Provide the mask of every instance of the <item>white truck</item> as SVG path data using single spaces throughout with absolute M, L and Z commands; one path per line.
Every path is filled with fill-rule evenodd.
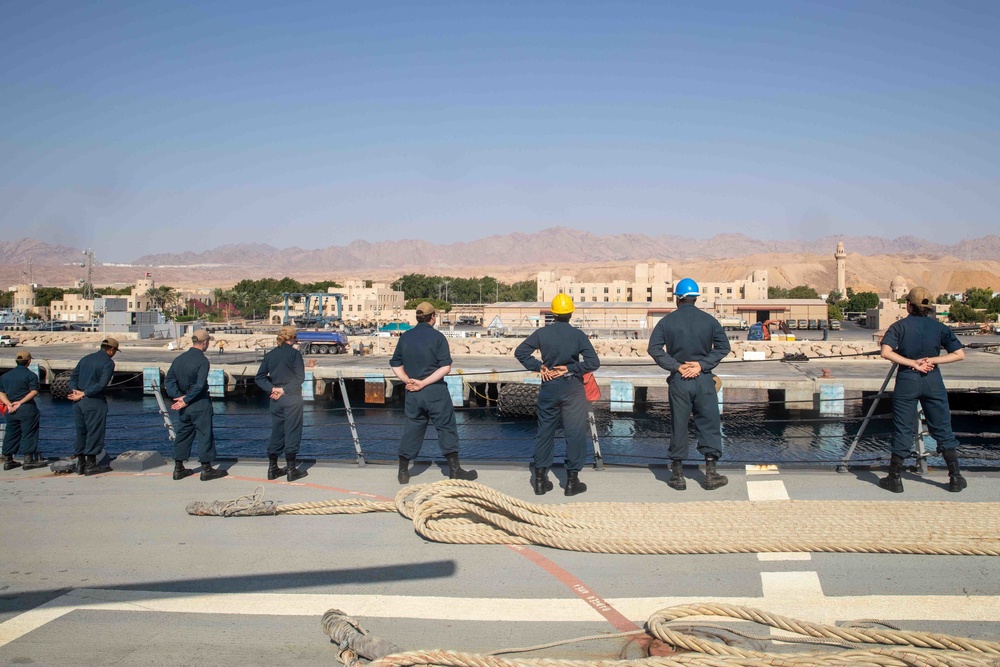
M 739 330 L 747 330 L 749 327 L 747 320 L 736 317 L 722 317 L 717 319 L 724 329 L 728 331 Z
M 20 342 L 19 338 L 15 338 L 8 334 L 2 334 L 0 337 L 0 347 L 13 347 L 17 346 Z

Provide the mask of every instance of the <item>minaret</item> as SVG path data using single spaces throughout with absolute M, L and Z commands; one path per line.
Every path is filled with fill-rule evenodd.
M 847 255 L 842 240 L 837 245 L 835 256 L 837 275 L 837 291 L 841 294 L 842 298 L 846 298 L 846 259 Z

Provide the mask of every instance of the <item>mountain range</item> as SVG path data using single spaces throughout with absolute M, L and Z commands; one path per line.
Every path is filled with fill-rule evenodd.
M 843 241 L 848 253 L 868 256 L 885 255 L 917 256 L 927 258 L 954 257 L 965 260 L 1000 260 L 1000 236 L 993 235 L 946 244 L 910 236 L 889 239 L 875 236 L 828 236 L 813 240 L 758 240 L 739 233 L 719 234 L 705 240 L 669 235 L 616 234 L 601 236 L 564 227 L 554 227 L 529 234 L 519 233 L 492 236 L 470 242 L 436 243 L 420 240 L 405 240 L 376 242 L 354 241 L 346 245 L 314 249 L 292 247 L 281 249 L 258 243 L 229 244 L 198 252 L 148 254 L 121 263 L 150 267 L 205 266 L 252 266 L 273 271 L 369 269 L 406 266 L 511 266 L 553 263 L 584 263 L 656 260 L 673 261 L 734 258 L 762 254 L 793 254 L 832 255 L 838 241 Z M 29 255 L 35 265 L 83 262 L 82 250 L 31 239 L 20 240 L 0 243 L 0 261 L 6 264 L 23 263 Z M 98 257 L 98 262 L 108 262 L 107 258 Z

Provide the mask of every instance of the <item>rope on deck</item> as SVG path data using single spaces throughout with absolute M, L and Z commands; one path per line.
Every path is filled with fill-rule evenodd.
M 358 499 L 278 505 L 262 499 L 263 491 L 230 502 L 194 503 L 187 508 L 190 515 L 247 516 L 262 514 L 348 514 L 395 511 L 412 520 L 417 533 L 430 541 L 457 544 L 532 544 L 579 552 L 629 554 L 695 554 L 796 552 L 871 553 L 1000 556 L 1000 503 L 978 502 L 843 501 L 720 501 L 641 503 L 618 502 L 534 504 L 501 493 L 480 483 L 445 479 L 431 484 L 409 486 L 400 490 L 393 503 Z
M 554 658 L 502 658 L 499 650 L 488 655 L 439 650 L 410 651 L 386 654 L 387 645 L 370 635 L 353 619 L 331 609 L 323 618 L 323 629 L 340 648 L 338 656 L 346 667 L 362 666 L 359 656 L 370 660 L 369 667 L 405 667 L 428 666 L 453 667 L 678 667 L 688 665 L 720 667 L 738 666 L 827 667 L 855 665 L 865 667 L 981 667 L 1000 664 L 1000 643 L 937 633 L 830 625 L 799 620 L 740 605 L 703 603 L 674 606 L 657 611 L 647 619 L 646 633 L 676 649 L 690 652 L 632 660 L 569 660 Z M 751 622 L 782 630 L 793 636 L 781 635 L 780 642 L 813 644 L 817 641 L 830 641 L 847 649 L 780 653 L 751 650 L 686 633 L 681 628 L 697 631 L 700 626 L 691 624 L 691 618 L 712 617 Z

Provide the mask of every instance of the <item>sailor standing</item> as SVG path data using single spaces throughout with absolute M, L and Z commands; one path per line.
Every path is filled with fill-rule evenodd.
M 931 293 L 925 287 L 915 287 L 905 296 L 908 316 L 890 325 L 881 341 L 881 356 L 899 365 L 892 398 L 893 433 L 889 474 L 879 482 L 880 487 L 895 493 L 903 492 L 901 473 L 904 461 L 910 454 L 915 438 L 917 402 L 923 407 L 929 431 L 948 467 L 950 492 L 961 492 L 968 484 L 961 474 L 956 449 L 959 444 L 952 431 L 949 404 L 939 365 L 965 360 L 964 347 L 951 329 L 935 319 Z M 942 347 L 947 353 L 940 355 Z
M 272 429 L 267 451 L 269 462 L 267 477 L 271 481 L 285 474 L 289 482 L 305 477 L 309 473 L 296 467 L 296 459 L 300 446 L 303 424 L 304 403 L 302 393 L 302 386 L 305 380 L 304 360 L 302 355 L 295 345 L 297 341 L 297 330 L 291 326 L 285 326 L 280 329 L 277 339 L 277 346 L 266 354 L 255 377 L 255 383 L 270 396 L 269 409 L 272 419 Z M 288 467 L 282 469 L 278 465 L 278 457 L 283 454 Z
M 21 466 L 13 457 L 20 450 L 24 457 L 24 470 L 43 467 L 47 465 L 38 455 L 38 442 L 39 412 L 34 400 L 38 393 L 38 376 L 27 367 L 33 358 L 29 350 L 20 350 L 15 357 L 16 367 L 0 376 L 0 401 L 6 409 L 7 421 L 2 449 L 5 471 Z
M 587 335 L 569 323 L 575 308 L 571 297 L 559 293 L 550 304 L 555 321 L 533 333 L 515 349 L 515 358 L 528 370 L 541 373 L 542 384 L 539 391 L 537 406 L 538 427 L 535 446 L 532 484 L 535 495 L 542 495 L 554 487 L 547 474 L 553 460 L 555 432 L 561 421 L 566 439 L 566 480 L 564 495 L 570 496 L 585 492 L 587 487 L 578 477 L 583 466 L 587 444 L 588 406 L 583 383 L 583 375 L 600 368 L 600 361 Z M 540 351 L 541 361 L 532 355 L 535 350 Z
M 170 409 L 178 411 L 180 424 L 174 443 L 173 457 L 175 461 L 173 480 L 181 480 L 195 472 L 184 467 L 184 463 L 190 456 L 193 442 L 196 434 L 199 442 L 199 460 L 202 467 L 200 475 L 201 482 L 224 477 L 228 474 L 226 470 L 211 468 L 216 455 L 213 427 L 213 411 L 208 385 L 209 361 L 205 354 L 212 338 L 206 330 L 199 330 L 192 333 L 192 347 L 174 359 L 166 375 L 165 388 L 168 396 L 175 400 Z
M 478 476 L 477 471 L 461 469 L 459 458 L 459 440 L 455 415 L 450 393 L 444 378 L 451 370 L 452 359 L 447 339 L 433 327 L 437 318 L 434 306 L 428 302 L 422 302 L 416 309 L 417 325 L 400 336 L 390 363 L 391 370 L 406 386 L 404 409 L 406 420 L 399 448 L 399 464 L 397 478 L 400 484 L 408 484 L 410 477 L 409 462 L 419 454 L 428 423 L 434 424 L 438 436 L 438 444 L 448 463 L 450 479 L 475 480 Z
M 115 366 L 113 359 L 119 349 L 117 338 L 107 337 L 102 340 L 99 350 L 81 359 L 72 371 L 69 385 L 70 391 L 67 398 L 75 403 L 74 414 L 76 433 L 74 452 L 77 459 L 77 474 L 93 475 L 112 471 L 110 467 L 97 465 L 96 456 L 103 450 L 108 407 L 105 392 L 113 377 Z
M 714 490 L 726 485 L 729 479 L 716 472 L 716 461 L 722 456 L 721 422 L 714 376 L 711 371 L 730 353 L 731 347 L 724 329 L 715 317 L 698 309 L 696 302 L 701 290 L 696 282 L 688 277 L 678 282 L 675 288 L 676 310 L 660 319 L 651 334 L 647 351 L 660 367 L 670 372 L 668 379 L 672 426 L 669 454 L 672 461 L 672 475 L 668 481 L 669 486 L 677 490 L 687 489 L 683 471 L 683 462 L 689 451 L 688 430 L 692 412 L 698 437 L 697 449 L 706 458 L 704 489 Z

